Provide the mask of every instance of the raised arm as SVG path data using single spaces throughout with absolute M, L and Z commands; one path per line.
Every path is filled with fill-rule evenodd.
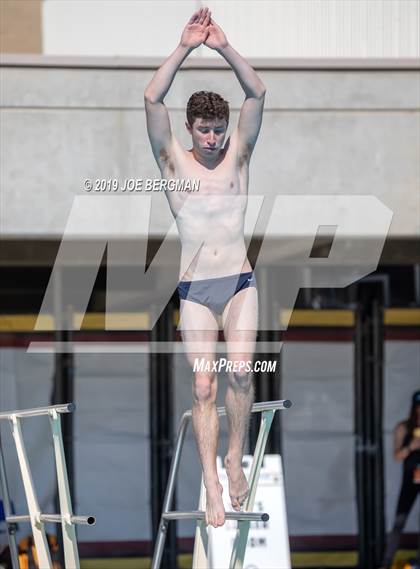
M 245 93 L 245 100 L 241 109 L 238 124 L 238 133 L 239 151 L 248 161 L 250 157 L 258 136 L 261 124 L 266 88 L 255 71 L 241 55 L 229 44 L 225 35 L 221 28 L 211 19 L 208 28 L 209 32 L 206 40 L 205 45 L 217 51 L 221 54 L 231 67 L 235 73 Z
M 168 111 L 163 101 L 172 83 L 176 73 L 184 60 L 190 52 L 204 42 L 208 34 L 208 26 L 210 19 L 210 13 L 207 8 L 203 8 L 193 14 L 183 31 L 180 42 L 176 49 L 165 61 L 156 72 L 144 93 L 146 116 L 148 133 L 154 156 L 162 171 L 170 155 L 171 136 L 172 137 Z

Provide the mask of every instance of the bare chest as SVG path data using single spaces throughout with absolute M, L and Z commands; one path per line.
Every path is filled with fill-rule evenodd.
M 199 217 L 206 216 L 221 215 L 228 206 L 228 202 L 232 202 L 232 198 L 241 196 L 245 198 L 247 191 L 246 182 L 237 165 L 231 156 L 227 156 L 218 166 L 212 169 L 205 168 L 186 152 L 185 155 L 177 157 L 173 162 L 173 167 L 168 177 L 197 180 L 199 185 L 198 191 L 187 193 L 173 192 L 167 196 L 173 211 L 178 214 L 182 208 Z M 188 208 L 185 207 L 188 200 Z

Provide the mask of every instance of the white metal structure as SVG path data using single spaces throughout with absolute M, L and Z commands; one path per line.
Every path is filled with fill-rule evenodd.
M 282 401 L 280 402 L 272 402 L 278 404 L 278 408 L 266 409 L 271 403 L 263 403 L 259 404 L 263 409 L 259 433 L 255 449 L 253 460 L 249 477 L 249 486 L 250 490 L 244 506 L 244 512 L 252 512 L 254 507 L 256 493 L 267 440 L 276 409 L 287 408 L 288 404 Z M 208 548 L 208 537 L 205 522 L 204 520 L 198 520 L 195 539 L 195 543 L 193 559 L 193 569 L 206 569 L 212 567 Z M 238 526 L 232 551 L 229 569 L 242 569 L 244 561 L 250 526 L 250 520 L 242 520 L 238 518 Z M 202 480 L 200 499 L 200 509 L 205 509 L 205 490 Z
M 95 523 L 95 518 L 91 516 L 73 516 L 61 428 L 60 414 L 74 411 L 74 404 L 65 404 L 33 409 L 12 411 L 0 413 L 0 420 L 9 420 L 15 444 L 27 503 L 30 515 L 13 515 L 8 488 L 5 465 L 0 440 L 0 487 L 4 501 L 5 517 L 8 529 L 10 547 L 13 569 L 19 569 L 18 551 L 15 538 L 16 522 L 30 522 L 37 554 L 38 565 L 44 569 L 52 569 L 52 563 L 45 528 L 45 523 L 62 523 L 62 530 L 65 566 L 74 569 L 80 568 L 75 524 L 84 524 L 91 525 Z M 57 514 L 45 514 L 41 513 L 32 477 L 22 433 L 21 419 L 43 415 L 49 416 L 52 432 L 58 487 L 59 500 L 61 513 Z
M 265 522 L 255 522 L 250 525 L 245 557 L 243 564 L 245 568 L 260 569 L 291 569 L 290 543 L 289 537 L 283 467 L 281 454 L 268 454 L 264 455 L 254 502 L 253 510 L 259 512 L 269 512 L 270 518 Z M 208 565 L 214 568 L 229 567 L 233 544 L 238 531 L 237 524 L 233 522 L 228 522 L 223 526 L 218 528 L 208 527 Z M 220 483 L 223 488 L 222 498 L 226 512 L 231 510 L 229 495 L 229 478 L 221 456 L 217 457 L 217 469 Z M 253 455 L 244 455 L 242 464 L 245 476 L 249 479 L 253 459 Z
M 184 413 L 179 427 L 175 450 L 172 461 L 156 543 L 152 563 L 152 569 L 160 568 L 166 536 L 168 523 L 170 520 L 183 519 L 197 519 L 197 525 L 193 559 L 193 569 L 209 569 L 208 550 L 208 537 L 205 522 L 205 494 L 202 482 L 200 497 L 199 510 L 188 512 L 170 511 L 173 499 L 176 478 L 179 466 L 183 444 L 187 427 L 192 415 L 191 410 Z M 249 480 L 250 491 L 243 511 L 226 513 L 226 520 L 238 520 L 238 529 L 233 547 L 229 569 L 242 569 L 244 560 L 250 524 L 251 521 L 265 521 L 269 519 L 268 514 L 252 512 L 260 472 L 268 436 L 276 409 L 285 409 L 291 407 L 291 403 L 288 399 L 278 401 L 255 403 L 252 408 L 252 412 L 262 412 L 262 417 L 252 465 Z M 222 407 L 217 409 L 218 415 L 222 416 L 226 414 L 226 409 Z

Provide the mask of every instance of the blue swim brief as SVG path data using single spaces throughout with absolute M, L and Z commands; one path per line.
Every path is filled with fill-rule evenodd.
M 256 287 L 256 283 L 253 271 L 244 273 L 222 277 L 192 281 L 180 281 L 178 285 L 178 290 L 180 299 L 191 301 L 205 306 L 217 314 L 222 314 L 225 307 L 231 298 L 240 291 L 250 287 Z

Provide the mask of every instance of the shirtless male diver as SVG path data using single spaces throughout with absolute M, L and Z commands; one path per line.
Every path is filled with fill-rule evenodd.
M 249 161 L 260 130 L 266 88 L 253 69 L 229 44 L 223 31 L 214 21 L 208 8 L 202 8 L 193 14 L 183 31 L 179 45 L 156 72 L 144 93 L 148 132 L 153 153 L 164 179 L 199 179 L 200 187 L 196 194 L 181 192 L 166 192 L 170 207 L 176 221 L 182 244 L 181 266 L 179 287 L 182 337 L 189 362 L 192 366 L 196 358 L 214 362 L 220 322 L 224 333 L 228 361 L 232 361 L 233 371 L 228 373 L 226 404 L 229 432 L 228 452 L 224 460 L 229 482 L 229 492 L 233 508 L 239 511 L 248 493 L 248 484 L 242 468 L 243 451 L 250 410 L 253 400 L 253 387 L 250 375 L 244 368 L 244 362 L 252 361 L 255 345 L 258 315 L 258 296 L 252 269 L 248 259 L 243 232 L 247 198 Z M 215 93 L 202 91 L 193 94 L 188 102 L 186 127 L 192 138 L 192 148 L 185 151 L 172 132 L 167 109 L 163 101 L 181 65 L 190 52 L 202 44 L 215 50 L 223 56 L 235 73 L 245 94 L 237 126 L 224 145 L 229 119 L 229 104 Z M 206 523 L 216 527 L 225 524 L 225 514 L 216 464 L 219 425 L 216 409 L 217 376 L 215 371 L 194 372 L 192 419 L 206 490 Z M 200 242 L 199 253 L 194 256 L 196 244 Z

